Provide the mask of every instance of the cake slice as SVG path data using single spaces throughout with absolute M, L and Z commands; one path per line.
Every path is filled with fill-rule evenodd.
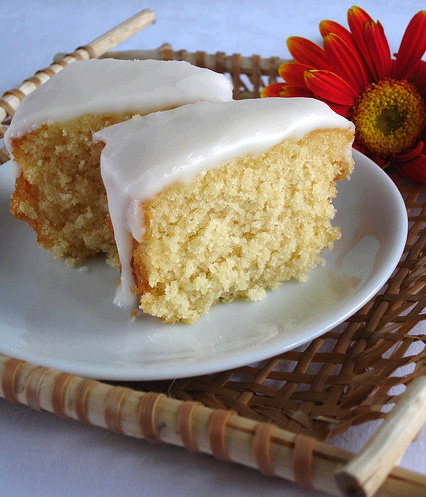
M 39 243 L 56 257 L 67 257 L 70 264 L 100 253 L 113 257 L 115 253 L 115 245 L 106 221 L 107 209 L 106 196 L 99 169 L 100 145 L 92 143 L 92 133 L 105 127 L 128 119 L 135 114 L 146 114 L 204 100 L 225 101 L 232 99 L 232 84 L 225 76 L 206 69 L 202 69 L 181 61 L 129 61 L 106 59 L 73 62 L 25 98 L 19 107 L 5 136 L 5 144 L 12 158 L 19 167 L 16 188 L 11 200 L 10 209 L 14 216 L 27 222 L 37 233 Z
M 102 142 L 101 171 L 107 194 L 109 211 L 121 266 L 121 282 L 117 290 L 116 302 L 125 306 L 135 305 L 135 297 L 142 310 L 169 323 L 180 321 L 192 324 L 218 302 L 230 302 L 238 298 L 257 300 L 264 297 L 267 289 L 275 289 L 290 277 L 302 280 L 319 261 L 319 253 L 340 237 L 339 229 L 330 224 L 335 212 L 331 200 L 336 194 L 336 181 L 346 178 L 352 170 L 351 146 L 354 134 L 353 124 L 335 113 L 325 104 L 315 99 L 297 98 L 288 99 L 270 98 L 218 103 L 198 103 L 128 121 L 105 129 L 95 134 L 93 139 Z

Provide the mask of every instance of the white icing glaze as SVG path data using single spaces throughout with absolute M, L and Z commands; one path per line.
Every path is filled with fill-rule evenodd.
M 94 140 L 106 143 L 101 156 L 101 173 L 107 192 L 109 209 L 122 269 L 121 282 L 117 292 L 116 303 L 125 306 L 134 305 L 134 298 L 130 290 L 134 283 L 130 262 L 132 250 L 132 237 L 140 241 L 144 231 L 140 204 L 176 181 L 188 182 L 197 174 L 222 165 L 240 156 L 252 153 L 260 153 L 287 138 L 299 139 L 314 129 L 353 129 L 353 124 L 335 113 L 325 104 L 315 99 L 301 98 L 269 98 L 262 99 L 216 103 L 203 102 L 185 106 L 169 111 L 156 113 L 109 127 L 94 134 Z
M 131 112 L 143 114 L 180 105 L 204 100 L 213 101 L 226 101 L 232 99 L 232 84 L 225 76 L 210 70 L 199 68 L 183 61 L 131 60 L 104 59 L 102 60 L 92 59 L 85 61 L 77 61 L 67 66 L 37 89 L 25 97 L 18 109 L 5 136 L 5 144 L 9 152 L 12 153 L 10 140 L 38 128 L 43 124 L 68 120 L 84 114 L 120 113 Z
M 12 169 L 12 175 L 14 182 L 20 176 L 21 172 L 20 166 L 17 164 L 15 160 L 11 159 Z

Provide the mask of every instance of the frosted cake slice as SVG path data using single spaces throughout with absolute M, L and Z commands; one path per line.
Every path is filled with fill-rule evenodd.
M 226 101 L 232 99 L 232 86 L 229 80 L 223 75 L 179 61 L 129 61 L 106 59 L 73 62 L 25 98 L 19 107 L 5 136 L 5 143 L 11 156 L 19 167 L 16 188 L 11 201 L 10 209 L 14 216 L 27 222 L 37 233 L 39 243 L 56 257 L 68 257 L 68 262 L 72 263 L 100 253 L 114 257 L 115 247 L 111 233 L 106 223 L 107 207 L 99 166 L 100 146 L 92 142 L 92 132 L 128 119 L 135 114 L 142 115 L 200 101 Z
M 319 100 L 300 98 L 284 99 L 271 98 L 217 103 L 197 103 L 121 123 L 96 133 L 94 139 L 102 142 L 101 171 L 108 198 L 108 207 L 118 251 L 121 271 L 121 282 L 117 290 L 116 302 L 125 306 L 135 305 L 135 298 L 143 311 L 159 317 L 168 324 L 178 321 L 193 323 L 219 301 L 230 302 L 238 298 L 256 300 L 264 297 L 267 289 L 274 289 L 290 278 L 302 279 L 318 263 L 320 252 L 340 237 L 339 229 L 330 224 L 335 212 L 331 200 L 336 194 L 336 182 L 349 176 L 353 168 L 351 149 L 354 133 L 354 126 Z

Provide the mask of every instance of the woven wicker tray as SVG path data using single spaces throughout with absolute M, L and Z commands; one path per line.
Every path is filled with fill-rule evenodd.
M 426 336 L 416 334 L 416 325 L 426 318 L 426 253 L 426 204 L 425 189 L 393 175 L 393 179 L 403 195 L 409 216 L 409 233 L 404 253 L 394 273 L 378 295 L 340 327 L 302 347 L 256 364 L 213 375 L 160 382 L 118 383 L 113 384 L 82 378 L 0 355 L 0 395 L 8 400 L 129 435 L 153 441 L 159 440 L 254 467 L 266 474 L 282 476 L 304 486 L 317 488 L 335 495 L 372 495 L 382 483 L 377 495 L 426 495 L 426 476 L 393 466 L 420 428 L 425 418 L 426 379 Z M 263 86 L 274 82 L 281 59 L 275 57 L 264 59 L 257 55 L 248 58 L 238 55 L 175 52 L 167 45 L 157 50 L 106 53 L 103 57 L 179 59 L 229 75 L 234 83 L 234 98 L 257 98 Z M 0 102 L 1 120 L 0 139 L 21 100 L 31 91 L 72 61 L 100 56 L 109 46 L 95 41 L 71 54 L 57 56 L 53 64 L 4 94 Z M 359 456 L 323 442 L 355 425 L 386 417 L 386 421 Z M 4 147 L 0 152 L 0 165 L 9 159 Z

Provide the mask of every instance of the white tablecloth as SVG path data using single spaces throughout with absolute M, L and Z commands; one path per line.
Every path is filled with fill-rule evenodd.
M 294 485 L 276 478 L 267 478 L 252 470 L 237 465 L 220 462 L 208 456 L 189 453 L 182 449 L 164 445 L 153 445 L 71 421 L 65 421 L 47 413 L 41 413 L 0 400 L 0 486 L 2 495 L 15 496 L 133 496 L 241 496 L 276 495 L 320 497 L 320 493 L 297 489 Z M 301 35 L 319 43 L 318 23 L 324 19 L 332 19 L 345 24 L 347 9 L 353 5 L 349 2 L 319 2 L 315 0 L 302 0 L 295 2 L 273 0 L 262 2 L 243 0 L 236 2 L 213 0 L 209 2 L 158 0 L 146 5 L 136 1 L 101 0 L 96 2 L 74 1 L 63 2 L 26 0 L 12 1 L 3 0 L 0 4 L 2 39 L 0 46 L 0 85 L 3 90 L 12 88 L 39 69 L 48 66 L 55 51 L 68 52 L 90 41 L 143 8 L 152 8 L 156 13 L 158 22 L 121 45 L 120 49 L 153 49 L 168 41 L 177 50 L 236 53 L 289 57 L 285 42 L 288 36 Z M 425 7 L 423 1 L 376 0 L 362 4 L 374 19 L 380 19 L 384 25 L 392 50 L 396 52 L 405 27 L 413 14 Z M 403 466 L 426 473 L 426 434 L 424 430 L 409 449 L 401 462 Z M 373 426 L 364 425 L 353 429 L 346 435 L 332 442 L 358 452 L 373 431 Z

